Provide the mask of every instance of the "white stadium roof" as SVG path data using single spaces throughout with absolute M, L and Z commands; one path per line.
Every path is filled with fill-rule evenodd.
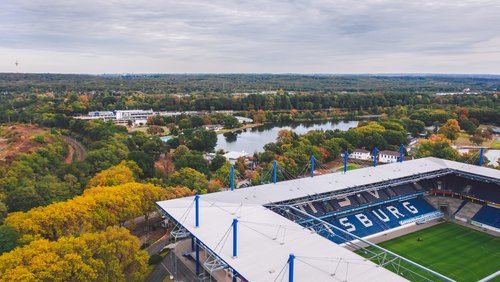
M 379 182 L 447 169 L 491 178 L 500 179 L 500 171 L 482 167 L 470 165 L 434 158 L 425 158 L 415 160 L 383 165 L 340 173 L 336 173 L 257 186 L 229 191 L 200 195 L 200 226 L 195 229 L 195 220 L 194 197 L 189 197 L 158 202 L 158 206 L 185 228 L 204 245 L 248 281 L 279 281 L 288 275 L 285 270 L 290 252 L 296 256 L 294 276 L 296 281 L 406 281 L 403 277 L 373 263 L 263 206 L 267 204 L 346 189 Z M 232 237 L 230 229 L 234 218 L 238 218 L 238 257 L 232 258 Z

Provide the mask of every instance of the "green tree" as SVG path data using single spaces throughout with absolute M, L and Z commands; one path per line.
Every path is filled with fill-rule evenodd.
M 186 117 L 182 119 L 179 122 L 179 127 L 182 129 L 189 129 L 193 127 L 192 124 L 191 119 L 190 121 L 189 117 Z
M 416 150 L 415 155 L 417 158 L 430 157 L 434 157 L 447 159 L 452 160 L 459 160 L 460 157 L 459 152 L 452 148 L 450 140 L 444 138 L 439 136 L 433 135 L 427 140 L 421 141 Z
M 209 152 L 214 150 L 214 149 L 217 144 L 217 135 L 215 131 L 203 129 L 201 129 L 194 131 L 187 139 L 187 146 L 191 149 L 193 150 Z
M 8 225 L 0 225 L 0 255 L 5 252 L 8 252 L 14 249 L 17 245 L 16 241 L 18 237 L 18 233 Z
M 142 172 L 144 177 L 149 178 L 151 178 L 155 176 L 155 170 L 154 166 L 155 160 L 154 160 L 152 155 L 144 152 L 139 151 L 129 152 L 128 159 L 135 162 L 138 165 Z
M 172 174 L 170 180 L 170 184 L 174 186 L 184 186 L 196 191 L 201 194 L 203 194 L 207 192 L 208 185 L 208 181 L 206 176 L 202 173 L 191 168 L 186 167 L 179 170 Z
M 210 167 L 211 171 L 216 171 L 221 167 L 227 162 L 227 159 L 221 154 L 216 154 L 214 158 L 212 160 L 210 164 Z
M 7 216 L 8 212 L 8 208 L 4 202 L 0 201 L 0 225 L 2 225 L 5 217 Z M 1 200 L 1 196 L 0 198 Z
M 210 173 L 208 161 L 204 158 L 202 154 L 199 153 L 194 151 L 195 152 L 190 152 L 183 155 L 179 156 L 174 155 L 173 161 L 176 169 L 178 170 L 182 168 L 188 167 L 196 170 L 203 173 L 203 174 L 207 175 Z
M 406 118 L 407 119 L 403 119 L 406 129 L 413 137 L 418 137 L 420 133 L 424 132 L 425 128 L 425 124 L 423 121 L 419 120 L 410 119 Z
M 223 183 L 225 187 L 229 187 L 230 185 L 230 173 L 231 165 L 229 162 L 225 162 L 214 174 L 212 178 L 218 180 L 222 183 Z M 235 181 L 239 178 L 240 174 L 239 174 L 238 170 L 235 169 Z
M 224 127 L 229 129 L 236 128 L 239 126 L 239 123 L 237 118 L 233 116 L 229 115 L 228 115 L 223 118 L 223 123 Z

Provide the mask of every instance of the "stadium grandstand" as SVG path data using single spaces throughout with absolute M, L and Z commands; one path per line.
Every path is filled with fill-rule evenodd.
M 209 279 L 222 281 L 455 281 L 448 277 L 371 243 L 369 238 L 414 226 L 443 217 L 456 218 L 467 223 L 496 232 L 500 232 L 500 171 L 488 168 L 430 157 L 426 158 L 317 176 L 304 178 L 197 196 L 158 202 L 158 207 L 174 226 L 171 236 L 179 242 L 192 241 L 186 253 L 192 255 L 198 278 L 208 273 Z M 352 250 L 363 250 L 371 259 L 361 256 Z M 369 245 L 375 252 L 359 247 Z M 489 276 L 494 278 L 498 273 Z

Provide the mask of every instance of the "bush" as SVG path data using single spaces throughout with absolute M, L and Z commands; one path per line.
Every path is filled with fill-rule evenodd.
M 163 258 L 161 255 L 158 254 L 154 254 L 149 258 L 148 263 L 150 265 L 157 264 L 161 262 Z
M 151 244 L 146 242 L 147 243 L 143 243 L 140 248 L 142 250 L 143 250 L 149 247 Z
M 45 143 L 45 139 L 44 136 L 40 135 L 35 135 L 33 138 L 33 140 L 37 142 L 42 144 Z

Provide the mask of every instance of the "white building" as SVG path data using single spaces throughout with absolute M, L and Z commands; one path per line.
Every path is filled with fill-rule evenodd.
M 349 158 L 353 159 L 366 160 L 371 160 L 372 158 L 370 151 L 362 149 L 354 149 L 352 153 L 350 155 L 349 153 Z
M 240 123 L 252 123 L 253 121 L 254 120 L 249 118 L 238 116 L 234 116 L 238 121 Z
M 116 111 L 95 111 L 89 112 L 87 116 L 75 117 L 76 118 L 86 120 L 102 119 L 105 121 L 113 121 L 117 123 L 121 123 L 124 124 L 128 121 L 136 121 L 138 120 L 142 122 L 145 120 L 147 121 L 148 117 L 155 115 L 154 110 L 120 110 Z
M 82 119 L 102 119 L 106 121 L 112 120 L 116 120 L 116 116 L 114 112 L 112 111 L 93 111 L 88 113 L 87 117 L 83 117 Z
M 378 161 L 381 163 L 394 163 L 398 162 L 399 156 L 400 156 L 399 152 L 385 150 L 378 153 Z
M 120 110 L 116 111 L 116 120 L 142 120 L 146 119 L 147 121 L 147 118 L 154 115 L 154 114 L 153 110 Z
M 239 158 L 243 157 L 247 158 L 249 155 L 249 154 L 243 151 L 241 152 L 234 151 L 230 151 L 223 155 L 229 161 L 231 165 L 234 165 Z
M 205 125 L 205 129 L 210 130 L 216 130 L 214 131 L 220 130 L 224 128 L 224 126 L 219 124 L 214 124 L 210 125 Z

